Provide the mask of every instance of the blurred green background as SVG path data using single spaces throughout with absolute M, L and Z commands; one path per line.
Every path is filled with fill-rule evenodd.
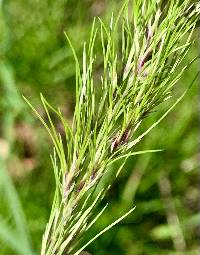
M 70 0 L 14 0 L 0 1 L 0 175 L 0 255 L 28 254 L 30 245 L 35 254 L 39 254 L 42 236 L 50 211 L 55 184 L 49 155 L 52 151 L 51 143 L 44 129 L 21 98 L 23 93 L 39 111 L 45 117 L 39 98 L 39 92 L 43 93 L 53 105 L 61 107 L 67 117 L 71 121 L 75 102 L 75 71 L 72 53 L 65 39 L 64 30 L 69 35 L 80 59 L 84 41 L 87 41 L 93 17 L 97 15 L 106 19 L 110 16 L 112 11 L 116 12 L 120 7 L 119 1 L 89 0 L 74 1 Z M 85 240 L 97 232 L 127 211 L 131 206 L 136 205 L 136 210 L 127 218 L 88 247 L 88 251 L 94 255 L 147 255 L 152 254 L 195 255 L 199 253 L 199 232 L 200 215 L 198 211 L 199 203 L 199 176 L 198 172 L 199 166 L 198 133 L 199 126 L 198 105 L 198 79 L 182 101 L 168 117 L 138 145 L 136 149 L 164 149 L 164 151 L 154 154 L 136 156 L 128 160 L 121 174 L 110 190 L 104 202 L 110 201 L 109 207 L 90 232 Z M 195 62 L 190 68 L 176 87 L 175 93 L 176 97 L 188 87 L 198 70 L 199 63 Z M 169 105 L 169 102 L 145 121 L 143 128 L 149 125 L 162 114 Z M 184 62 L 189 62 L 193 57 L 198 55 L 198 32 L 195 33 L 196 42 Z M 97 55 L 102 49 L 97 45 Z M 61 129 L 58 122 L 57 127 Z

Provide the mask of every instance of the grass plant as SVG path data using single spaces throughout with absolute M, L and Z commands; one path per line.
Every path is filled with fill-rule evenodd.
M 141 141 L 178 103 L 184 96 L 186 91 L 173 103 L 165 113 L 142 133 L 140 133 L 140 127 L 146 117 L 156 110 L 158 106 L 172 97 L 173 87 L 180 79 L 185 70 L 189 67 L 194 60 L 183 67 L 177 75 L 177 70 L 188 52 L 192 43 L 192 35 L 199 17 L 199 5 L 188 0 L 178 1 L 171 0 L 167 2 L 159 0 L 146 1 L 137 0 L 133 1 L 125 1 L 118 15 L 112 15 L 109 24 L 104 23 L 100 18 L 96 18 L 93 23 L 89 40 L 84 44 L 82 62 L 80 63 L 72 44 L 66 33 L 66 37 L 74 55 L 76 74 L 76 102 L 72 126 L 68 121 L 60 109 L 51 106 L 41 94 L 41 99 L 48 121 L 43 118 L 27 99 L 25 99 L 46 128 L 53 142 L 54 150 L 51 158 L 54 171 L 56 188 L 50 216 L 42 241 L 41 255 L 59 255 L 68 254 L 79 255 L 92 242 L 131 213 L 135 209 L 135 205 L 126 213 L 113 222 L 83 245 L 81 241 L 85 234 L 93 225 L 107 208 L 107 204 L 97 214 L 95 209 L 102 200 L 112 184 L 123 168 L 128 158 L 135 155 L 160 151 L 154 150 L 134 151 L 135 145 Z M 95 64 L 97 60 L 95 53 L 95 43 L 101 39 L 102 51 L 102 72 L 100 81 L 95 79 Z M 109 171 L 111 166 L 115 161 L 120 161 L 120 166 L 109 180 L 109 185 L 105 185 L 102 181 L 104 177 Z M 57 116 L 63 125 L 64 137 L 59 133 L 52 118 L 53 114 Z M 101 190 L 97 189 L 100 184 Z

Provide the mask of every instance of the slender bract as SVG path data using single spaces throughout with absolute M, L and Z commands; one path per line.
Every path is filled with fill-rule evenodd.
M 183 95 L 165 112 L 161 118 L 138 137 L 134 134 L 144 119 L 159 105 L 170 98 L 172 94 L 172 89 L 190 63 L 183 67 L 177 74 L 177 69 L 187 53 L 192 43 L 192 34 L 199 17 L 199 5 L 188 0 L 179 1 L 141 0 L 132 1 L 125 1 L 118 16 L 112 15 L 110 22 L 107 26 L 100 18 L 94 20 L 88 42 L 84 44 L 82 62 L 80 64 L 69 38 L 66 36 L 74 55 L 76 72 L 76 103 L 72 127 L 68 122 L 59 109 L 53 108 L 41 94 L 41 99 L 48 118 L 47 124 L 29 102 L 29 104 L 38 116 L 46 128 L 54 144 L 54 153 L 52 157 L 56 185 L 56 189 L 50 217 L 42 241 L 41 255 L 54 255 L 79 254 L 94 240 L 117 223 L 134 210 L 134 207 L 127 213 L 112 223 L 80 248 L 80 240 L 98 219 L 106 208 L 107 204 L 96 216 L 95 209 L 111 185 L 122 169 L 128 157 L 138 154 L 153 152 L 152 150 L 136 152 L 133 147 L 170 112 L 178 102 L 182 99 Z M 101 81 L 94 80 L 95 60 L 95 45 L 97 40 L 101 40 L 102 50 L 102 70 Z M 96 191 L 97 186 L 108 171 L 110 165 L 120 159 L 121 164 L 114 177 L 110 177 L 108 185 L 101 184 L 101 190 Z M 65 131 L 65 137 L 61 137 L 53 123 L 50 112 L 54 112 L 60 119 Z

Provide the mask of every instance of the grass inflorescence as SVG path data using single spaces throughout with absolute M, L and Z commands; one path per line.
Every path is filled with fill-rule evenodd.
M 104 197 L 111 185 L 122 169 L 128 157 L 139 154 L 153 152 L 155 150 L 139 151 L 134 151 L 134 146 L 158 124 L 174 107 L 184 96 L 183 94 L 156 122 L 140 135 L 136 137 L 136 133 L 145 118 L 151 114 L 161 103 L 171 98 L 174 85 L 179 81 L 184 71 L 189 65 L 184 66 L 177 75 L 177 69 L 189 50 L 192 43 L 192 35 L 199 17 L 199 8 L 198 3 L 192 3 L 188 0 L 180 1 L 167 1 L 155 0 L 147 1 L 137 0 L 135 1 L 125 1 L 117 17 L 112 14 L 110 22 L 107 26 L 100 18 L 94 20 L 88 42 L 84 44 L 82 62 L 80 63 L 70 40 L 66 33 L 66 37 L 74 55 L 76 72 L 76 103 L 72 125 L 70 125 L 60 110 L 53 108 L 41 94 L 41 100 L 49 122 L 45 122 L 32 105 L 27 101 L 46 128 L 54 144 L 54 152 L 51 158 L 55 175 L 56 189 L 50 217 L 42 241 L 41 255 L 80 254 L 90 243 L 133 211 L 135 207 L 104 229 L 80 248 L 80 240 L 98 219 L 105 210 L 107 205 L 96 215 L 95 208 Z M 101 84 L 96 84 L 95 75 L 95 44 L 97 40 L 101 40 L 103 61 L 102 66 Z M 108 171 L 111 164 L 121 159 L 121 164 L 114 177 L 109 179 L 109 185 L 101 185 L 101 190 L 96 192 L 97 186 Z M 65 137 L 61 137 L 51 118 L 51 111 L 58 116 L 64 128 Z M 97 90 L 100 97 L 97 101 Z

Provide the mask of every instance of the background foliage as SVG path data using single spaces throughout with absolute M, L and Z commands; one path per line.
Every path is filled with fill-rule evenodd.
M 37 119 L 33 118 L 29 110 L 22 99 L 21 94 L 31 99 L 32 103 L 39 106 L 39 92 L 43 92 L 52 104 L 60 106 L 70 120 L 74 109 L 75 94 L 73 58 L 63 32 L 67 32 L 80 57 L 83 45 L 89 34 L 93 16 L 99 15 L 105 18 L 119 7 L 118 1 L 86 0 L 76 2 L 71 0 L 43 1 L 8 0 L 0 2 L 0 126 L 0 165 L 1 169 L 0 182 L 0 254 L 31 254 L 31 250 L 38 254 L 40 247 L 42 234 L 49 215 L 54 188 L 53 174 L 49 157 L 50 143 L 45 132 Z M 87 249 L 94 255 L 108 254 L 176 254 L 193 255 L 198 254 L 199 221 L 198 204 L 199 197 L 198 190 L 198 86 L 196 81 L 183 100 L 169 116 L 138 145 L 138 149 L 157 149 L 164 148 L 165 150 L 156 154 L 142 155 L 129 159 L 117 182 L 113 186 L 105 200 L 110 202 L 109 207 L 91 231 L 93 235 L 116 218 L 134 203 L 137 207 L 133 214 L 109 232 L 104 235 Z M 176 87 L 178 95 L 187 87 L 197 72 L 199 63 L 195 62 L 186 72 L 183 78 Z M 198 45 L 195 44 L 187 57 L 187 62 L 198 54 Z M 146 125 L 153 122 L 163 112 L 155 112 L 152 117 L 146 119 Z M 11 181 L 5 173 L 8 172 L 14 182 L 19 198 Z M 194 34 L 197 43 L 198 32 Z M 41 107 L 41 114 L 45 115 Z M 62 127 L 57 123 L 58 129 Z

